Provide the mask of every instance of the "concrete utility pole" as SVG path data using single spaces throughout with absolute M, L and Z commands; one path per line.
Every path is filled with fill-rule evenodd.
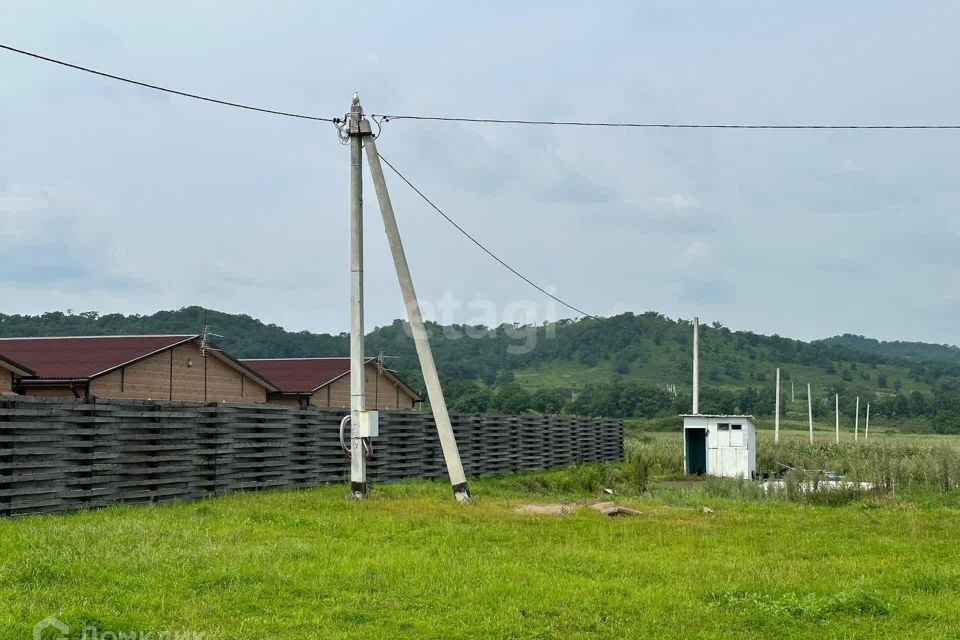
M 839 406 L 839 396 L 838 392 L 835 396 L 835 443 L 838 444 L 840 443 L 840 429 Z
M 858 395 L 856 398 L 855 424 L 855 442 L 858 441 L 859 432 L 859 412 L 860 400 Z
M 775 403 L 775 443 L 779 443 L 780 419 L 780 370 L 779 366 L 776 370 L 776 380 Z
M 865 423 L 865 442 L 868 441 L 869 431 L 870 404 L 871 403 L 867 402 L 866 410 Z
M 367 159 L 377 196 L 388 240 L 422 371 L 448 472 L 456 500 L 460 502 L 468 501 L 470 497 L 466 479 L 425 327 L 389 194 L 373 136 L 366 136 L 363 141 L 367 151 Z
M 351 110 L 347 118 L 346 127 L 350 142 L 351 157 L 350 164 L 351 203 L 350 314 L 351 337 L 350 342 L 351 372 L 350 380 L 351 396 L 351 437 L 350 441 L 351 467 L 351 493 L 356 498 L 363 498 L 367 492 L 365 451 L 363 439 L 360 435 L 361 413 L 366 411 L 364 358 L 363 241 L 362 166 L 362 138 L 370 135 L 369 123 L 364 119 L 359 97 L 356 93 L 352 100 Z
M 699 415 L 699 321 L 696 316 L 693 321 L 693 368 L 692 391 L 692 415 Z
M 814 430 L 812 410 L 812 402 L 811 387 L 809 383 L 807 385 L 808 407 L 809 435 L 811 445 L 814 441 Z
M 795 395 L 794 384 L 793 380 L 791 380 L 791 403 L 795 403 Z

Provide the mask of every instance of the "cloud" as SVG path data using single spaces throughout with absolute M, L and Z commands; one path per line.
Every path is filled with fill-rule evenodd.
M 702 305 L 727 305 L 736 302 L 736 289 L 731 283 L 723 279 L 710 278 L 705 272 L 701 281 L 685 283 L 680 286 L 679 295 L 681 299 L 695 307 Z
M 598 204 L 615 202 L 617 197 L 611 190 L 598 184 L 583 176 L 575 175 L 568 175 L 565 179 L 541 191 L 538 199 L 548 203 L 581 204 Z
M 681 210 L 689 209 L 698 206 L 698 200 L 695 196 L 687 194 L 674 194 L 667 196 L 659 196 L 654 199 L 658 204 L 665 205 L 674 209 Z
M 682 261 L 688 264 L 694 264 L 702 262 L 710 253 L 710 246 L 705 242 L 697 240 L 692 242 L 686 246 L 681 255 Z
M 45 190 L 30 189 L 22 185 L 14 185 L 0 192 L 0 216 L 12 216 L 32 212 L 46 207 L 49 201 L 49 197 Z M 0 217 L 0 234 L 6 229 L 12 233 L 15 226 L 10 223 L 10 217 L 5 221 Z
M 960 278 L 957 149 L 943 132 L 594 129 L 396 120 L 385 125 L 377 146 L 430 198 L 506 260 L 587 310 L 634 307 L 688 318 L 706 304 L 725 325 L 809 338 L 849 331 L 882 337 L 960 343 L 960 334 L 943 313 L 918 314 L 915 309 L 936 309 Z M 708 4 L 610 2 L 601 13 L 586 3 L 521 3 L 504 13 L 483 3 L 410 7 L 374 0 L 363 42 L 318 3 L 292 2 L 279 9 L 243 1 L 229 11 L 199 3 L 185 22 L 180 11 L 109 0 L 94 7 L 21 2 L 5 9 L 3 26 L 39 51 L 119 74 L 242 102 L 327 116 L 342 116 L 355 89 L 369 112 L 647 122 L 949 122 L 960 107 L 960 88 L 949 82 L 959 5 L 940 0 L 918 8 L 880 2 L 867 15 L 856 6 L 836 2 L 828 20 L 810 6 L 751 2 L 731 7 Z M 190 304 L 218 305 L 299 329 L 341 331 L 347 324 L 349 209 L 348 150 L 338 144 L 332 126 L 196 103 L 6 54 L 0 61 L 0 176 L 1 311 L 44 310 L 58 305 L 127 312 Z M 482 291 L 500 308 L 535 293 L 463 238 L 388 172 L 387 177 L 419 293 L 427 296 L 454 289 L 464 300 Z M 365 174 L 367 315 L 371 324 L 385 324 L 403 310 L 369 179 Z M 769 291 L 817 305 L 771 304 Z
M 613 227 L 636 232 L 646 232 L 678 237 L 701 236 L 714 234 L 722 227 L 719 216 L 700 210 L 663 210 L 627 205 L 604 208 L 596 212 L 595 221 L 603 223 L 607 227 Z

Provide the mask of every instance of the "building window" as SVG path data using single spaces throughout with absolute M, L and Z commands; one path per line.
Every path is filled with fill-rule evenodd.
M 730 446 L 730 423 L 718 423 L 717 446 L 722 448 Z
M 745 446 L 742 424 L 732 424 L 730 427 L 730 446 L 735 447 L 741 447 Z

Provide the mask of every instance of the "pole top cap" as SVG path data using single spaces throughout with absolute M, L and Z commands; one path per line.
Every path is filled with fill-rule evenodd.
M 360 100 L 359 95 L 357 91 L 355 91 L 355 92 L 352 99 L 352 105 L 357 106 L 360 104 Z

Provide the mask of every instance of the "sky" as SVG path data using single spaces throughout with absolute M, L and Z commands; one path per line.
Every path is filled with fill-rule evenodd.
M 955 33 L 960 4 L 947 1 L 745 1 L 390 3 L 260 2 L 63 2 L 1 1 L 0 42 L 135 79 L 238 102 L 332 118 L 348 112 L 355 89 L 368 113 L 506 118 L 737 124 L 960 124 L 960 70 Z M 449 215 L 509 263 L 559 297 L 594 315 L 652 311 L 763 333 L 810 339 L 850 332 L 878 338 L 960 344 L 960 181 L 960 131 L 810 131 L 591 129 L 394 120 L 383 125 L 378 149 Z M 238 110 L 141 89 L 0 50 L 0 313 L 36 313 L 55 310 L 143 313 L 194 305 L 253 316 L 292 330 L 339 332 L 349 327 L 349 149 L 339 144 L 333 125 Z M 389 172 L 387 178 L 419 297 L 430 320 L 471 323 L 536 322 L 580 315 L 551 301 L 483 254 Z M 381 326 L 404 314 L 369 175 L 365 175 L 366 327 Z

